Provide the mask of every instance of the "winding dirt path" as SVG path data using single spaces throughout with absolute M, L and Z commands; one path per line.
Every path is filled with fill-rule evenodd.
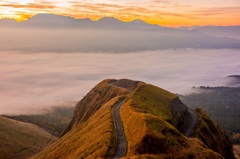
M 124 99 L 123 99 L 121 100 L 120 100 L 114 108 L 113 115 L 114 123 L 116 132 L 117 140 L 117 150 L 115 156 L 114 155 L 113 159 L 118 159 L 122 157 L 126 156 L 127 152 L 127 143 L 121 119 L 119 110 L 122 105 L 124 101 Z
M 193 130 L 196 125 L 198 121 L 198 118 L 195 112 L 192 111 L 194 110 L 188 109 L 188 113 L 189 112 L 191 116 L 191 121 L 190 119 L 191 123 L 190 121 L 189 123 L 184 134 L 187 138 L 188 137 L 192 134 Z

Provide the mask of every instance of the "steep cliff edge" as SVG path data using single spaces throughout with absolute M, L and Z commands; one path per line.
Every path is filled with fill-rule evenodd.
M 195 158 L 199 159 L 203 158 L 220 159 L 227 156 L 232 159 L 232 149 L 227 137 L 224 132 L 217 125 L 212 124 L 212 120 L 201 113 L 190 110 L 187 106 L 182 103 L 176 95 L 155 86 L 142 82 L 123 79 L 121 80 L 104 80 L 91 90 L 77 105 L 74 113 L 74 117 L 61 138 L 57 142 L 34 157 L 35 158 L 89 158 L 113 158 L 117 152 L 118 144 L 117 139 L 118 137 L 116 131 L 120 131 L 115 128 L 116 120 L 114 117 L 115 107 L 118 106 L 117 112 L 119 111 L 123 129 L 127 143 L 127 153 L 125 154 L 127 158 L 165 158 L 182 159 Z M 218 143 L 221 145 L 213 146 L 211 143 Z M 208 132 L 204 131 L 207 126 L 209 127 Z M 208 137 L 210 132 L 213 137 Z M 222 144 L 228 144 L 224 147 Z

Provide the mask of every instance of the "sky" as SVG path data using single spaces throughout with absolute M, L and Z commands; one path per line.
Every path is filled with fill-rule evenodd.
M 36 14 L 41 13 L 51 13 L 59 15 L 70 16 L 76 18 L 89 18 L 93 20 L 97 20 L 103 17 L 113 17 L 125 21 L 129 21 L 137 19 L 140 19 L 152 24 L 157 24 L 162 26 L 179 27 L 179 26 L 214 25 L 228 26 L 231 25 L 240 25 L 240 0 L 190 0 L 139 0 L 137 1 L 121 0 L 49 0 L 0 0 L 0 18 L 12 18 L 18 21 L 26 20 Z

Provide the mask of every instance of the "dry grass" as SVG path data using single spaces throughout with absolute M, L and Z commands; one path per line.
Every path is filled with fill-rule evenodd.
M 116 141 L 113 123 L 112 114 L 113 107 L 117 101 L 118 102 L 119 98 L 114 98 L 108 102 L 103 106 L 93 115 L 85 122 L 76 126 L 64 136 L 61 138 L 54 144 L 49 148 L 45 150 L 33 158 L 38 159 L 38 158 L 47 159 L 58 158 L 71 159 L 86 158 L 84 159 L 102 158 L 109 157 L 114 154 L 115 150 L 115 145 L 114 141 Z
M 123 105 L 122 106 L 120 110 L 120 114 L 122 118 L 123 124 L 125 130 L 125 134 L 128 142 L 128 155 L 133 155 L 137 153 L 137 148 L 145 134 L 146 134 L 147 128 L 144 121 L 144 116 L 141 114 L 134 111 L 132 111 L 130 106 L 131 100 L 129 100 Z
M 232 148 L 231 142 L 230 142 L 228 137 L 224 131 L 210 118 L 204 110 L 198 109 L 196 111 L 198 115 L 201 119 L 198 124 L 197 128 L 195 131 L 195 136 L 199 139 L 203 141 L 208 147 L 221 154 L 226 158 L 233 158 L 234 156 L 234 155 L 231 148 Z
M 138 112 L 151 114 L 155 116 L 157 116 L 165 120 L 172 120 L 171 103 L 172 100 L 177 97 L 177 96 L 167 91 L 152 85 L 148 84 L 144 84 L 138 88 L 130 98 L 132 99 L 131 104 L 131 105 L 134 110 Z
M 49 148 L 45 150 L 33 158 L 38 159 L 52 159 L 56 158 L 61 159 L 77 159 L 83 158 L 87 159 L 100 158 L 107 158 L 113 156 L 116 146 L 115 128 L 114 128 L 112 115 L 113 111 L 113 106 L 120 100 L 121 96 L 128 94 L 124 104 L 120 107 L 120 113 L 124 128 L 128 144 L 127 158 L 152 159 L 156 158 L 169 159 L 189 159 L 193 158 L 200 159 L 222 159 L 222 157 L 217 153 L 207 148 L 202 142 L 197 139 L 189 139 L 184 136 L 173 126 L 169 123 L 172 119 L 171 101 L 177 97 L 173 94 L 157 87 L 147 84 L 140 84 L 138 88 L 130 95 L 128 89 L 120 87 L 119 83 L 114 83 L 118 86 L 109 86 L 109 80 L 105 80 L 96 86 L 80 103 L 75 113 L 76 117 L 73 121 L 74 122 L 70 131 Z M 125 82 L 122 86 L 127 86 Z
M 49 144 L 56 140 L 56 138 L 42 129 L 35 125 L 27 123 L 17 121 L 0 116 L 0 158 L 10 158 L 8 159 L 14 158 L 12 159 L 19 158 L 24 158 L 29 157 L 39 152 L 40 151 Z
M 105 80 L 101 82 L 95 87 L 79 102 L 77 104 L 76 108 L 74 112 L 74 117 L 71 122 L 67 129 L 63 134 L 65 134 L 69 131 L 74 127 L 79 124 L 85 122 L 99 109 L 107 102 L 113 98 L 119 96 L 123 95 L 127 95 L 130 93 L 128 89 L 120 87 L 116 87 L 109 84 L 112 81 L 110 80 Z
M 185 137 L 173 126 L 165 120 L 172 120 L 171 107 L 171 101 L 176 97 L 175 95 L 151 85 L 142 85 L 126 100 L 125 104 L 121 107 L 120 111 L 121 115 L 124 125 L 125 133 L 127 138 L 128 144 L 128 149 L 127 158 L 152 159 L 156 158 L 169 159 L 190 159 L 192 158 L 205 159 L 209 158 L 214 159 L 222 159 L 221 155 L 218 154 L 209 149 L 201 142 L 197 139 L 189 139 Z

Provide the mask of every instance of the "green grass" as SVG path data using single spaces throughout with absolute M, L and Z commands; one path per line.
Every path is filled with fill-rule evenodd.
M 171 120 L 172 118 L 171 106 L 171 102 L 174 98 L 178 97 L 177 96 L 167 91 L 152 85 L 146 84 L 144 84 L 137 89 L 132 96 L 132 101 L 131 105 L 134 110 L 142 113 L 146 113 L 154 115 L 159 117 L 165 120 Z

